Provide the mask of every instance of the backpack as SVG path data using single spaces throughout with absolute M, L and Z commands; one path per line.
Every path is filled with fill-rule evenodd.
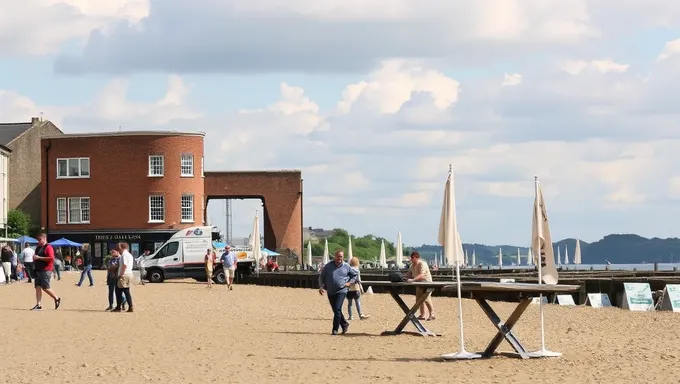
M 402 282 L 406 281 L 406 280 L 400 272 L 391 272 L 389 275 L 390 282 L 395 283 Z

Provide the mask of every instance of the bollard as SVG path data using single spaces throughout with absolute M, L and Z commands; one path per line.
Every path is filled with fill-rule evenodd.
M 654 271 L 657 272 L 659 271 L 659 267 L 658 262 L 655 262 L 654 265 Z

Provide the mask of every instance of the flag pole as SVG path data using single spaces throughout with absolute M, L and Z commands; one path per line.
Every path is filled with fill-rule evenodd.
M 543 285 L 542 273 L 543 255 L 541 244 L 541 239 L 543 236 L 542 229 L 543 231 L 542 223 L 543 219 L 541 210 L 539 196 L 540 198 L 538 176 L 534 176 L 535 182 L 535 197 L 534 212 L 537 231 L 535 250 L 537 255 L 538 269 L 538 284 Z M 529 356 L 538 358 L 543 357 L 558 357 L 562 355 L 561 353 L 548 350 L 545 345 L 544 305 L 543 296 L 541 293 L 539 296 L 540 327 L 541 345 L 541 349 L 535 352 L 529 353 Z
M 457 290 L 459 309 L 459 336 L 460 342 L 459 351 L 456 353 L 442 355 L 442 359 L 449 360 L 475 359 L 483 357 L 480 354 L 472 353 L 465 350 L 464 334 L 463 313 L 460 272 L 460 263 L 463 256 L 459 251 L 462 247 L 462 244 L 458 244 L 458 233 L 457 228 L 450 228 L 454 223 L 446 223 L 447 231 L 454 231 L 453 237 L 455 246 L 453 251 L 456 256 L 455 260 L 456 268 Z M 452 166 L 449 164 L 449 188 L 452 188 L 453 181 Z M 453 195 L 454 191 L 447 190 L 448 196 Z M 447 204 L 452 204 L 451 199 L 447 199 Z M 452 247 L 448 247 L 447 248 L 452 249 Z

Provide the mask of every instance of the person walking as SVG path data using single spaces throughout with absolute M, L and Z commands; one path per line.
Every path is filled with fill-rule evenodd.
M 36 311 L 42 310 L 42 293 L 45 292 L 54 300 L 55 306 L 55 310 L 59 308 L 62 300 L 61 297 L 57 296 L 50 287 L 50 280 L 53 268 L 54 258 L 54 250 L 51 245 L 46 242 L 46 233 L 41 233 L 37 236 L 39 242 L 32 259 L 35 276 L 34 280 L 36 304 L 31 310 Z
M 352 269 L 357 273 L 357 277 L 355 282 L 350 286 L 347 294 L 348 308 L 348 320 L 353 320 L 352 307 L 353 302 L 355 303 L 358 315 L 361 320 L 367 319 L 370 316 L 363 314 L 362 309 L 360 298 L 363 291 L 363 288 L 361 284 L 361 277 L 359 268 L 360 262 L 357 257 L 352 257 L 349 264 Z
M 84 280 L 86 273 L 88 278 L 90 287 L 94 286 L 94 282 L 92 274 L 92 259 L 88 244 L 82 244 L 82 251 L 83 269 L 81 273 L 79 282 L 76 284 L 79 288 L 81 286 Z M 129 270 L 132 271 L 132 268 Z
M 17 276 L 18 256 L 13 245 L 12 246 L 11 244 L 10 249 L 12 251 L 11 268 L 11 279 L 15 281 L 19 280 Z
M 121 253 L 117 278 L 117 288 L 116 292 L 117 300 L 117 306 L 112 312 L 122 312 L 122 297 L 124 294 L 128 305 L 128 312 L 134 312 L 133 302 L 130 290 L 131 284 L 133 277 L 133 267 L 134 259 L 132 255 L 129 251 L 128 243 L 122 242 L 118 244 L 118 251 Z
M 31 245 L 26 242 L 25 247 L 22 251 L 22 260 L 24 267 L 24 272 L 28 279 L 28 283 L 32 283 L 33 272 L 34 274 L 33 258 L 36 252 L 29 246 Z
M 204 257 L 205 268 L 207 281 L 207 287 L 212 289 L 213 275 L 213 267 L 216 260 L 216 256 L 214 251 L 209 248 L 206 253 Z
M 136 261 L 139 271 L 139 278 L 140 276 L 139 284 L 144 285 L 145 285 L 144 278 L 145 280 L 146 275 L 146 271 L 145 267 L 144 262 L 146 259 L 146 257 L 150 254 L 150 250 L 145 250 L 143 254 L 138 257 Z
M 322 270 L 319 277 L 319 292 L 322 296 L 326 291 L 329 302 L 334 315 L 333 322 L 332 335 L 338 335 L 338 328 L 342 328 L 342 334 L 348 333 L 349 323 L 345 318 L 342 309 L 349 287 L 356 282 L 357 274 L 348 264 L 344 262 L 344 251 L 338 249 L 334 255 L 334 260 L 326 264 Z
M 237 262 L 235 253 L 231 249 L 230 245 L 226 245 L 224 252 L 221 257 L 222 264 L 226 282 L 229 290 L 233 290 L 233 283 Z
M 112 249 L 110 253 L 112 257 L 108 261 L 106 266 L 107 268 L 107 277 L 108 297 L 108 301 L 109 305 L 106 309 L 106 311 L 111 311 L 115 308 L 113 306 L 114 300 L 114 296 L 117 290 L 116 290 L 118 278 L 118 274 L 120 258 L 120 254 L 117 249 Z M 125 311 L 126 297 L 122 295 L 122 302 L 117 303 L 116 307 L 119 307 Z M 117 295 L 115 299 L 118 299 Z
M 61 280 L 61 272 L 63 268 L 63 256 L 60 251 L 55 254 L 54 263 L 54 274 L 56 274 L 57 280 Z
M 10 284 L 11 280 L 12 272 L 12 268 L 11 263 L 13 255 L 9 245 L 4 245 L 0 251 L 0 259 L 6 284 Z

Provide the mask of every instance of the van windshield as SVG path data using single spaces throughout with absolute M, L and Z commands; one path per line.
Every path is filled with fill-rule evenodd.
M 179 243 L 178 241 L 175 241 L 168 243 L 161 248 L 154 257 L 154 259 L 158 259 L 166 257 L 173 256 L 177 253 L 179 247 Z

